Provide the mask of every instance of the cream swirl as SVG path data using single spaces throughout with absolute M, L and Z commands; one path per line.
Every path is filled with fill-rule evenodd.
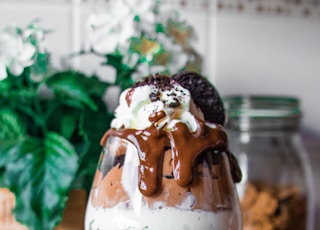
M 131 128 L 141 130 L 150 126 L 152 122 L 149 119 L 151 115 L 157 112 L 164 111 L 165 115 L 163 118 L 156 122 L 156 126 L 159 128 L 165 127 L 170 130 L 177 122 L 181 122 L 185 124 L 192 133 L 197 129 L 196 117 L 203 118 L 202 112 L 195 107 L 189 91 L 174 81 L 172 88 L 160 88 L 154 85 L 145 85 L 125 90 L 120 96 L 119 105 L 115 111 L 115 117 L 111 123 L 111 127 L 116 129 L 125 128 Z M 152 97 L 156 97 L 157 99 L 152 99 Z M 129 96 L 130 101 L 127 100 Z

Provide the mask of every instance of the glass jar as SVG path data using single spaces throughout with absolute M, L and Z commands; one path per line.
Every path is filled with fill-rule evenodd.
M 223 99 L 227 115 L 226 129 L 229 137 L 230 149 L 237 157 L 243 174 L 243 180 L 237 185 L 243 217 L 243 230 L 257 229 L 313 230 L 315 204 L 313 187 L 314 185 L 311 167 L 308 157 L 303 147 L 299 132 L 301 113 L 298 99 L 289 97 L 254 96 L 228 96 Z
M 186 158 L 179 158 L 178 143 L 175 148 L 171 148 L 169 140 L 157 132 L 150 130 L 139 131 L 131 129 L 119 131 L 111 130 L 107 131 L 101 142 L 103 149 L 96 172 L 87 206 L 85 222 L 85 229 L 89 230 L 104 229 L 133 229 L 140 230 L 144 229 L 153 230 L 173 229 L 177 230 L 190 229 L 241 230 L 241 211 L 234 181 L 235 176 L 231 174 L 231 166 L 234 162 L 226 148 L 219 142 L 219 147 L 205 149 L 194 159 L 187 164 Z M 194 147 L 196 142 L 191 142 L 189 146 L 181 146 L 189 154 Z M 218 128 L 221 135 L 226 141 L 225 132 Z M 155 142 L 155 136 L 162 137 Z M 137 145 L 139 141 L 143 145 Z

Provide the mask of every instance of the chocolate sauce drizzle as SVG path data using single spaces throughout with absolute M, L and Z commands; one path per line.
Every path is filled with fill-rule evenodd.
M 102 146 L 104 146 L 109 136 L 116 136 L 127 140 L 133 144 L 137 149 L 139 159 L 140 163 L 139 168 L 139 188 L 141 193 L 147 197 L 157 192 L 161 184 L 163 158 L 165 149 L 171 145 L 173 157 L 173 176 L 179 186 L 186 187 L 192 182 L 192 168 L 196 159 L 202 152 L 208 148 L 226 152 L 229 159 L 231 173 L 235 183 L 241 181 L 241 172 L 236 160 L 228 150 L 227 136 L 221 126 L 217 124 L 212 127 L 207 126 L 203 121 L 197 119 L 198 127 L 196 132 L 190 132 L 187 126 L 181 122 L 176 123 L 172 130 L 167 130 L 165 126 L 157 129 L 156 122 L 163 117 L 164 113 L 163 111 L 151 115 L 148 120 L 152 121 L 151 126 L 143 130 L 129 129 L 109 129 L 105 134 L 101 141 Z

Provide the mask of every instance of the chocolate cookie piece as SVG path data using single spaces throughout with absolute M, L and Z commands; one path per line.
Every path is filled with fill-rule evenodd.
M 146 85 L 150 85 L 155 86 L 156 90 L 153 92 L 149 94 L 149 97 L 152 102 L 154 102 L 161 99 L 160 98 L 161 92 L 165 92 L 164 91 L 173 89 L 174 87 L 173 83 L 177 83 L 167 75 L 160 74 L 156 74 L 154 75 L 150 75 L 139 82 L 137 82 L 133 85 L 133 89 L 134 88 Z M 179 99 L 177 98 L 175 94 L 173 94 L 169 95 L 173 97 L 173 101 L 168 104 L 169 107 L 174 108 L 179 106 L 180 104 Z
M 170 77 L 166 75 L 157 73 L 158 74 L 153 75 L 151 74 L 140 81 L 134 83 L 133 88 L 134 88 L 146 85 L 153 85 L 157 88 L 163 90 L 168 90 L 172 88 L 172 82 Z
M 189 90 L 191 94 L 193 100 L 196 105 L 200 108 L 203 113 L 206 120 L 210 122 L 219 124 L 224 125 L 225 121 L 225 113 L 223 103 L 221 98 L 214 86 L 205 78 L 194 72 L 184 72 L 176 74 L 172 78 L 177 82 L 183 87 Z

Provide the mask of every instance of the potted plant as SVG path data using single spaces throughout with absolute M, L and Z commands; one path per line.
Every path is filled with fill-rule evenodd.
M 46 31 L 39 27 L 38 22 L 33 22 L 25 29 L 14 26 L 7 27 L 0 34 L 0 181 L 1 187 L 7 187 L 14 192 L 17 198 L 17 204 L 15 210 L 16 218 L 32 229 L 52 229 L 59 223 L 70 188 L 79 186 L 84 187 L 90 186 L 96 163 L 98 159 L 100 150 L 98 145 L 100 137 L 108 126 L 108 122 L 112 117 L 101 97 L 108 84 L 100 81 L 95 77 L 88 77 L 78 72 L 72 71 L 56 71 L 49 65 L 49 54 L 44 45 Z
M 193 28 L 180 18 L 179 14 L 156 1 L 109 1 L 107 7 L 100 12 L 94 12 L 88 20 L 88 39 L 85 49 L 69 57 L 83 57 L 83 54 L 92 54 L 102 58 L 102 66 L 107 66 L 115 70 L 114 80 L 107 82 L 101 80 L 101 76 L 93 74 L 89 75 L 80 70 L 57 70 L 50 65 L 50 55 L 45 46 L 46 31 L 40 27 L 38 21 L 33 22 L 25 28 L 9 26 L 0 32 L 0 186 L 9 188 L 16 195 L 17 201 L 15 212 L 16 219 L 25 224 L 31 229 L 54 229 L 61 220 L 69 192 L 73 188 L 84 188 L 89 191 L 101 148 L 99 144 L 101 136 L 108 128 L 113 115 L 107 104 L 107 100 L 118 100 L 118 95 L 112 95 L 111 99 L 105 98 L 105 92 L 114 86 L 119 88 L 119 92 L 132 85 L 134 81 L 149 74 L 160 72 L 170 74 L 183 70 L 201 71 L 202 58 L 193 47 L 194 33 Z

